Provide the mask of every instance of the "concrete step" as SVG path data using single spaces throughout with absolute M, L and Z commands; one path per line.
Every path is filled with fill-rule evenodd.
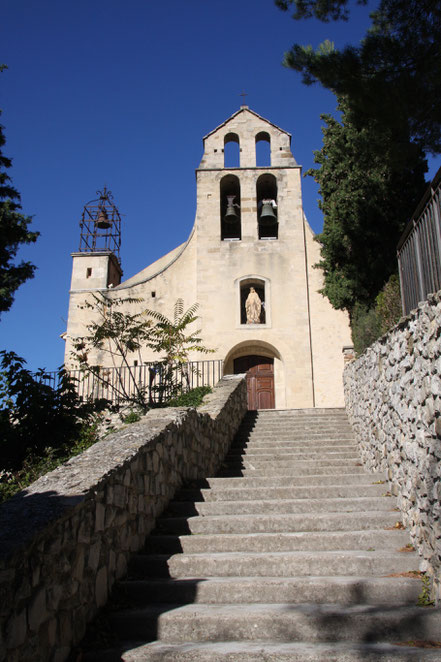
M 441 630 L 441 610 L 405 606 L 389 607 L 377 607 L 368 605 L 344 606 L 329 604 L 283 604 L 202 605 L 196 604 L 183 606 L 155 605 L 139 610 L 129 610 L 110 615 L 112 626 L 131 639 L 149 639 L 155 636 L 163 642 L 178 643 L 231 640 L 236 641 L 276 640 L 280 642 L 306 641 L 315 642 L 345 641 L 350 642 L 403 642 L 418 638 L 423 630 L 427 639 L 438 640 Z
M 214 642 L 206 643 L 165 644 L 159 642 L 143 645 L 132 644 L 130 649 L 121 649 L 94 654 L 90 657 L 84 658 L 84 662 L 165 662 L 440 662 L 440 649 L 436 650 L 383 643 L 379 644 L 367 643 L 344 643 L 340 642 L 324 643 L 297 642 L 285 643 L 274 641 L 238 642 L 225 641 L 218 643 Z
M 389 498 L 378 496 L 380 497 L 364 497 L 309 499 L 306 504 L 304 499 L 291 500 L 287 499 L 261 499 L 253 501 L 229 501 L 195 502 L 172 501 L 166 511 L 166 516 L 196 516 L 248 514 L 303 514 L 306 510 L 310 513 L 317 512 L 350 512 L 364 510 L 378 510 L 393 511 L 394 503 Z
M 368 576 L 352 577 L 341 576 L 303 577 L 221 577 L 198 579 L 152 579 L 124 581 L 119 584 L 119 590 L 125 598 L 133 607 L 146 606 L 151 603 L 189 604 L 222 604 L 261 603 L 274 604 L 283 603 L 298 604 L 308 602 L 342 604 L 346 605 L 355 604 L 408 604 L 415 605 L 421 590 L 421 582 L 417 575 L 413 577 L 387 577 L 381 578 Z
M 276 481 L 278 485 L 241 487 L 242 483 L 236 482 L 233 486 L 208 489 L 198 489 L 194 488 L 182 489 L 175 495 L 175 500 L 202 502 L 227 501 L 239 501 L 265 499 L 297 499 L 332 498 L 347 498 L 355 495 L 360 497 L 379 496 L 388 494 L 388 486 L 384 483 L 379 484 L 372 480 L 372 476 L 369 476 L 369 482 L 362 482 L 363 476 L 357 476 L 360 480 L 351 484 L 332 485 L 322 485 L 318 484 L 313 486 L 306 485 L 300 486 L 291 483 L 291 487 L 279 487 L 281 481 Z
M 310 550 L 319 551 L 346 550 L 388 550 L 395 551 L 404 550 L 409 541 L 408 531 L 396 529 L 389 530 L 373 529 L 351 531 L 297 532 L 289 533 L 227 534 L 173 535 L 151 535 L 148 539 L 145 550 L 149 552 L 167 554 L 172 554 L 183 552 L 187 554 L 200 553 L 233 552 L 246 552 L 251 550 L 258 553 L 292 551 L 306 551 Z
M 82 657 L 83 662 L 323 662 L 440 662 L 441 650 L 397 645 L 415 640 L 441 640 L 441 616 L 438 610 L 414 606 L 422 589 L 418 555 L 409 546 L 408 532 L 396 526 L 401 520 L 384 474 L 369 474 L 363 469 L 344 410 L 266 411 L 248 414 L 225 461 L 222 475 L 192 482 L 178 493 L 147 542 L 145 551 L 132 557 L 128 579 L 118 584 L 117 595 L 128 609 L 109 611 L 110 629 L 126 642 L 109 651 L 95 651 Z
M 254 487 L 280 487 L 281 483 L 284 487 L 337 485 L 340 484 L 358 486 L 356 485 L 386 484 L 386 475 L 382 473 L 372 474 L 342 471 L 338 476 L 332 475 L 324 475 L 290 476 L 284 477 L 282 482 L 279 478 L 273 476 L 267 477 L 235 477 L 231 478 L 212 477 L 199 481 L 194 481 L 194 487 L 201 489 L 205 488 L 220 489 Z
M 209 533 L 243 533 L 276 532 L 321 531 L 345 531 L 392 527 L 400 520 L 400 515 L 396 511 L 381 511 L 313 513 L 306 512 L 299 514 L 261 515 L 225 515 L 197 517 L 167 517 L 159 518 L 157 524 L 157 530 L 161 532 L 188 533 L 196 534 Z
M 313 433 L 306 431 L 293 431 L 285 430 L 280 432 L 274 431 L 270 433 L 262 432 L 252 433 L 243 437 L 237 436 L 236 443 L 246 442 L 250 444 L 260 442 L 269 444 L 275 442 L 286 441 L 308 443 L 317 442 L 324 442 L 328 440 L 339 440 L 343 442 L 354 443 L 354 437 L 352 433 L 343 431 L 341 432 L 327 433 L 324 431 L 320 433 Z
M 341 476 L 343 472 L 354 474 L 366 474 L 366 470 L 353 460 L 348 462 L 343 460 L 334 464 L 326 463 L 318 460 L 309 462 L 308 461 L 280 463 L 276 462 L 272 463 L 268 466 L 253 462 L 229 464 L 220 470 L 218 476 L 221 477 L 233 477 L 237 476 L 244 477 L 261 476 L 265 478 L 273 476 L 278 476 L 282 477 L 287 476 L 300 476 L 305 477 L 311 475 Z
M 162 555 L 146 554 L 138 554 L 130 561 L 130 576 L 134 578 L 147 577 L 198 578 L 215 577 L 245 577 L 250 575 L 262 577 L 326 576 L 332 575 L 349 576 L 375 576 L 379 574 L 383 576 L 401 572 L 419 571 L 419 561 L 416 553 L 398 554 L 393 550 L 364 551 L 360 550 L 339 550 L 335 551 L 277 552 L 266 553 L 241 552 Z
M 356 447 L 337 446 L 309 448 L 302 447 L 294 448 L 288 446 L 281 448 L 273 448 L 271 449 L 259 447 L 250 449 L 246 448 L 232 448 L 226 457 L 225 462 L 234 461 L 237 457 L 241 457 L 249 459 L 257 459 L 264 460 L 268 459 L 287 458 L 300 460 L 304 459 L 323 458 L 335 459 L 342 458 L 350 458 L 360 461 L 360 456 Z

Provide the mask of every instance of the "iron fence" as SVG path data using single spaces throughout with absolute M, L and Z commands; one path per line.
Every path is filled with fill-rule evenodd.
M 146 400 L 151 403 L 165 402 L 178 391 L 186 391 L 201 386 L 214 386 L 221 378 L 223 374 L 223 360 L 206 360 L 204 361 L 193 361 L 181 366 L 177 365 L 173 366 L 171 374 L 166 375 L 164 365 L 152 362 L 135 366 L 102 368 L 96 373 L 79 370 L 68 370 L 67 374 L 72 380 L 79 397 L 84 401 L 91 399 L 106 399 L 114 404 L 118 404 L 128 400 L 141 391 L 145 392 Z M 55 389 L 60 383 L 60 373 L 55 371 L 45 374 L 41 381 Z
M 398 245 L 397 250 L 403 311 L 405 315 L 417 307 L 418 303 L 427 299 L 428 294 L 433 293 L 441 289 L 441 167 L 431 183 L 403 234 Z

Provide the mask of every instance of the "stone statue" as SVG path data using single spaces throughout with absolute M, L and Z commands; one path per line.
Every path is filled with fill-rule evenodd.
M 251 287 L 247 298 L 245 303 L 246 313 L 246 324 L 260 324 L 260 317 L 262 305 L 261 299 L 253 287 Z

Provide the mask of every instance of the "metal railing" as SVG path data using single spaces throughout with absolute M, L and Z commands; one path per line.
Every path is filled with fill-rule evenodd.
M 428 295 L 441 289 L 441 167 L 432 181 L 404 232 L 397 247 L 397 252 L 403 310 L 403 314 L 407 315 L 411 310 L 417 307 L 419 302 L 426 300 Z
M 101 368 L 97 374 L 80 370 L 68 370 L 67 373 L 74 383 L 75 389 L 82 400 L 95 399 L 105 399 L 115 404 L 121 403 L 134 396 L 141 389 L 145 390 L 146 398 L 150 403 L 166 402 L 178 390 L 186 391 L 201 386 L 213 386 L 223 377 L 223 360 L 190 361 L 182 367 L 174 366 L 172 380 L 166 379 L 163 364 L 152 362 L 137 366 Z M 42 381 L 55 389 L 59 384 L 60 376 L 58 372 L 54 371 L 46 374 Z

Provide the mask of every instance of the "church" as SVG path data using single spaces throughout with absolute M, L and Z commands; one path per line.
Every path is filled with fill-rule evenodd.
M 71 339 L 84 335 L 88 312 L 80 307 L 89 293 L 102 292 L 111 297 L 132 297 L 141 299 L 140 307 L 156 310 L 171 318 L 177 298 L 183 299 L 185 309 L 196 302 L 203 345 L 216 350 L 208 358 L 222 360 L 223 375 L 247 372 L 249 405 L 251 409 L 277 408 L 344 407 L 342 379 L 344 363 L 343 348 L 352 345 L 348 318 L 345 312 L 334 310 L 328 300 L 319 293 L 323 280 L 321 270 L 313 266 L 320 260 L 319 246 L 303 212 L 301 185 L 301 166 L 297 164 L 291 151 L 291 135 L 244 105 L 205 137 L 203 157 L 196 171 L 197 207 L 194 226 L 186 242 L 127 280 L 121 282 L 122 273 L 119 258 L 119 213 L 107 213 L 104 205 L 98 204 L 83 222 L 80 250 L 74 253 L 66 341 L 66 366 L 74 368 L 71 357 Z M 146 350 L 142 357 L 143 362 L 158 360 L 158 356 Z M 207 359 L 206 355 L 194 355 L 192 359 Z

